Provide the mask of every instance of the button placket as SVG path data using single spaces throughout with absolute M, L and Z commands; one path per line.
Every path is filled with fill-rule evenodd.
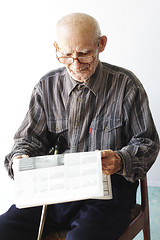
M 82 100 L 83 100 L 81 96 L 82 95 L 82 91 L 81 94 L 80 92 L 78 97 L 77 95 L 77 105 L 76 103 L 77 106 L 76 107 L 77 111 L 76 109 L 77 115 L 76 113 L 77 119 L 76 117 L 75 125 L 76 127 L 80 127 L 80 114 L 79 110 L 81 107 Z
M 71 119 L 72 125 L 71 123 L 72 131 L 72 137 L 73 135 L 71 142 L 72 140 L 71 148 L 72 152 L 76 152 L 78 148 L 82 132 L 83 117 L 82 118 L 84 110 L 85 106 L 85 105 L 83 106 L 85 99 L 86 93 L 85 88 L 87 87 L 80 85 L 82 86 L 77 87 L 73 93 L 72 94 L 73 100 L 71 103 L 70 110 L 70 114 L 72 121 Z

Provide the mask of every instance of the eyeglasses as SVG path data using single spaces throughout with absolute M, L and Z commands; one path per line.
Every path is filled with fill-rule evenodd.
M 65 64 L 71 64 L 76 60 L 77 60 L 81 63 L 88 64 L 86 63 L 91 63 L 95 57 L 96 56 L 87 56 L 74 58 L 72 57 L 58 57 L 57 55 L 57 59 L 58 59 L 60 63 Z
M 76 57 L 78 58 L 64 56 L 58 57 L 57 52 L 56 50 L 56 56 L 60 63 L 65 64 L 71 64 L 76 60 L 77 60 L 81 63 L 84 64 L 88 64 L 92 62 L 93 62 L 93 61 L 96 56 L 98 49 L 98 47 L 94 55 L 90 56 L 86 56 Z

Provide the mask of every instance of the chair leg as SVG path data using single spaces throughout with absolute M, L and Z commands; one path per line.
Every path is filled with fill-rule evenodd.
M 148 226 L 143 229 L 144 240 L 150 240 L 151 239 L 150 234 L 150 227 Z

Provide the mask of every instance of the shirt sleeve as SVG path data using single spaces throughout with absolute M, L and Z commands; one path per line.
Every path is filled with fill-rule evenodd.
M 5 158 L 5 166 L 8 170 L 10 176 L 13 177 L 13 175 L 11 169 L 12 161 L 13 157 L 24 154 L 31 156 L 29 157 L 33 156 L 44 155 L 48 153 L 50 148 L 50 142 L 48 141 L 48 137 L 47 133 L 48 133 L 46 118 L 43 101 L 43 97 L 41 91 L 40 84 L 37 84 L 34 89 L 32 94 L 28 112 L 27 113 L 20 127 L 16 133 L 14 137 L 14 145 L 12 150 L 10 154 L 8 154 Z
M 149 170 L 156 159 L 160 148 L 159 139 L 152 117 L 149 107 L 148 99 L 145 91 L 142 85 L 140 83 L 139 86 L 133 87 L 129 90 L 124 99 L 123 105 L 124 131 L 123 135 L 125 140 L 126 144 L 121 150 L 116 151 L 121 157 L 123 161 L 123 169 L 122 173 L 124 177 L 128 180 L 133 182 L 138 179 L 144 178 L 148 170 Z

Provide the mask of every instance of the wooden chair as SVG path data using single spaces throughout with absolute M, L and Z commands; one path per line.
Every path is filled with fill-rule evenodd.
M 148 192 L 147 185 L 147 177 L 143 178 L 145 179 L 140 180 L 141 200 L 141 204 L 136 204 L 134 208 L 131 211 L 131 218 L 130 223 L 127 229 L 126 230 L 118 240 L 132 240 L 139 232 L 143 230 L 143 239 L 146 240 L 150 240 L 150 231 L 149 212 Z M 67 232 L 68 231 L 63 231 L 61 232 L 57 232 L 52 234 L 44 239 L 45 240 L 65 240 L 65 239 Z
M 136 204 L 135 208 L 131 210 L 131 220 L 130 224 L 127 229 L 119 239 L 120 240 L 132 240 L 142 229 L 143 231 L 143 239 L 146 240 L 150 240 L 150 230 L 149 211 L 148 193 L 147 184 L 147 177 L 143 178 L 145 179 L 140 180 L 141 198 L 141 205 Z

